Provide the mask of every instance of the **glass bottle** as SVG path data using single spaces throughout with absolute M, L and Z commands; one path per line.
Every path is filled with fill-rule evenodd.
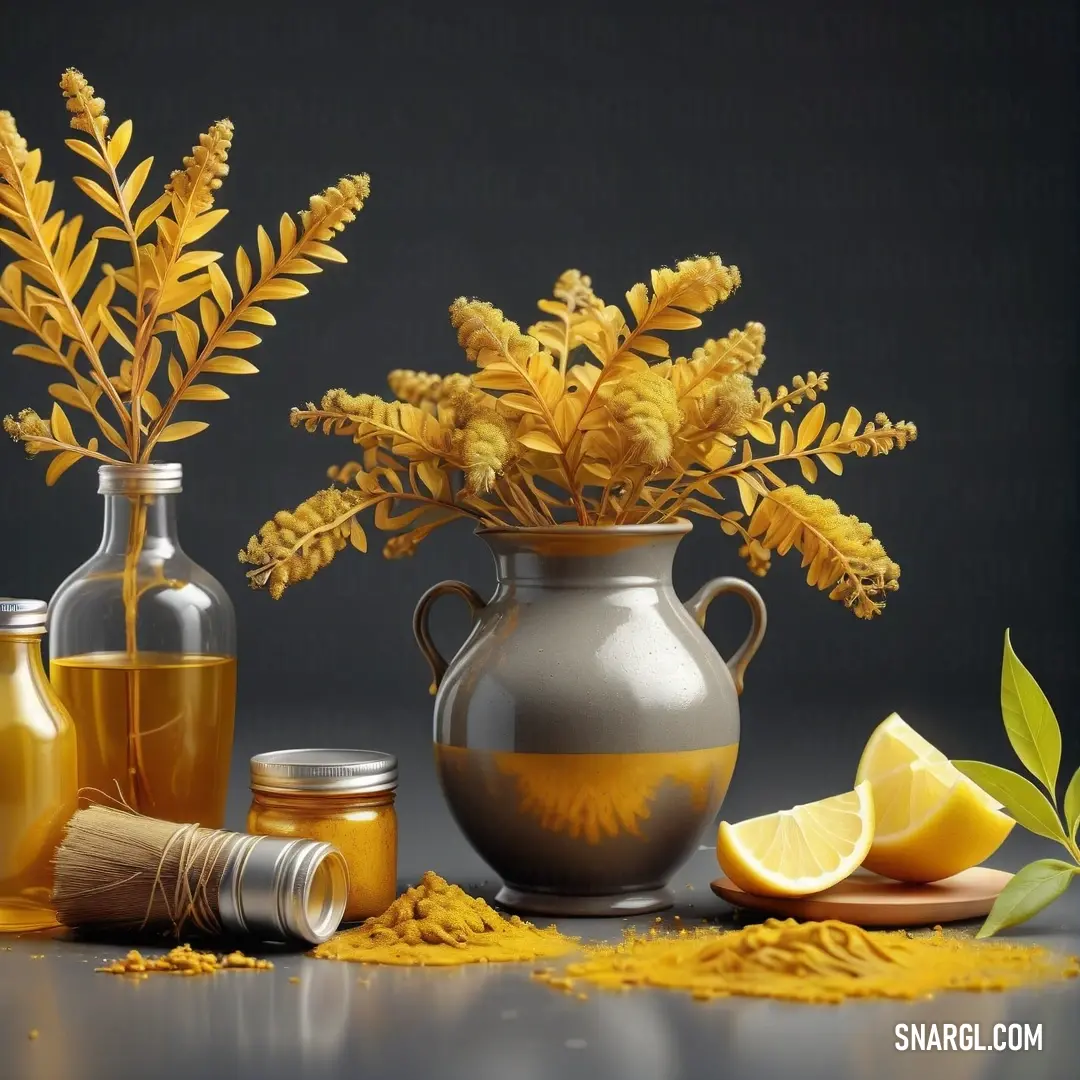
M 352 922 L 383 914 L 395 899 L 397 880 L 397 818 L 394 804 L 398 773 L 396 756 L 378 751 L 327 749 L 299 749 L 261 753 L 250 760 L 252 800 L 247 820 L 248 833 L 290 838 L 304 837 L 333 844 L 341 853 L 348 868 L 349 885 L 343 921 Z
M 76 733 L 69 716 L 46 676 L 41 657 L 41 639 L 45 630 L 47 606 L 44 601 L 1 598 L 0 603 L 0 932 L 21 932 L 46 928 L 58 924 L 51 906 L 52 871 L 51 860 L 65 825 L 77 808 Z
M 176 504 L 183 477 L 180 464 L 101 466 L 98 492 L 105 497 L 104 533 L 98 551 L 60 585 L 49 606 L 51 680 L 73 717 L 79 741 L 79 783 L 149 816 L 219 828 L 223 824 L 233 732 L 236 693 L 235 614 L 224 588 L 181 549 L 177 534 Z

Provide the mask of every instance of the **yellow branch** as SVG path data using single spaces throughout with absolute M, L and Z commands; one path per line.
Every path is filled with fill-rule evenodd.
M 772 499 L 772 493 L 764 486 L 751 479 L 747 481 L 756 489 L 760 497 L 771 500 L 786 513 L 799 522 L 802 528 L 814 536 L 822 547 L 831 553 L 843 570 L 832 583 L 833 589 L 845 577 L 852 583 L 856 594 L 863 602 L 878 611 L 878 605 L 867 592 L 862 579 L 845 555 L 819 530 L 804 518 L 799 515 L 788 505 L 778 500 Z
M 325 220 L 320 220 L 296 239 L 287 254 L 283 251 L 275 262 L 236 303 L 229 313 L 225 315 L 199 354 L 186 372 L 149 430 L 141 460 L 147 461 L 155 443 L 171 418 L 184 393 L 200 374 L 207 361 L 211 358 L 220 338 L 233 327 L 241 314 L 252 304 L 252 299 L 261 287 L 282 273 L 288 262 L 298 257 L 307 243 L 311 242 L 313 234 L 325 228 Z
M 13 174 L 17 180 L 17 190 L 25 208 L 27 221 L 31 230 L 31 236 L 45 260 L 45 264 L 56 285 L 57 298 L 63 303 L 71 318 L 79 341 L 87 355 L 95 379 L 109 398 L 121 419 L 125 433 L 130 434 L 131 419 L 118 394 L 105 372 L 97 351 L 83 324 L 81 316 L 68 292 L 61 276 L 58 272 L 51 251 L 45 243 L 29 199 L 21 173 L 10 156 Z
M 134 345 L 137 359 L 133 358 L 132 382 L 133 392 L 132 397 L 133 409 L 141 409 L 142 379 L 142 364 L 158 315 L 162 298 L 169 281 L 169 277 L 184 246 L 184 234 L 190 223 L 193 195 L 200 190 L 202 176 L 214 158 L 208 153 L 200 165 L 196 178 L 190 185 L 188 198 L 184 203 L 184 212 L 181 221 L 177 222 L 177 235 L 159 284 L 146 316 L 138 323 Z M 147 445 L 143 460 L 148 459 L 152 444 L 153 426 L 147 434 Z M 140 313 L 137 306 L 136 317 Z
M 320 525 L 305 534 L 283 555 L 260 565 L 246 572 L 246 576 L 254 581 L 260 577 L 268 578 L 273 569 L 291 558 L 315 537 L 338 529 L 359 513 L 389 499 L 398 499 L 425 503 L 433 507 L 439 507 L 481 520 L 485 517 L 482 513 L 456 503 L 451 503 L 426 496 L 395 491 L 389 492 L 384 491 L 349 508 L 347 512 L 328 522 Z
M 309 420 L 321 421 L 330 420 L 338 423 L 345 422 L 354 424 L 358 426 L 365 425 L 378 430 L 374 434 L 381 434 L 397 440 L 408 440 L 425 450 L 434 457 L 442 458 L 446 463 L 456 468 L 464 469 L 463 462 L 454 456 L 452 449 L 430 445 L 415 435 L 378 422 L 368 417 L 359 417 L 343 412 L 320 410 L 296 410 L 292 415 L 297 424 Z
M 85 457 L 91 458 L 112 465 L 121 465 L 125 463 L 99 452 L 77 445 L 70 444 L 51 438 L 33 436 L 20 441 L 59 452 L 70 452 Z

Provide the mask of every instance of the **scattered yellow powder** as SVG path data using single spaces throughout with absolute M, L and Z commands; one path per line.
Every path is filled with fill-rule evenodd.
M 168 973 L 189 976 L 214 973 L 225 969 L 272 970 L 274 965 L 271 961 L 252 958 L 238 951 L 225 955 L 195 952 L 189 944 L 184 944 L 159 957 L 145 957 L 137 950 L 130 951 L 124 959 L 94 970 L 114 974 L 137 974 L 146 979 L 150 973 Z
M 837 1003 L 850 998 L 918 998 L 949 990 L 993 991 L 1080 975 L 1080 958 L 1055 956 L 1042 948 L 945 936 L 938 927 L 931 936 L 913 937 L 904 931 L 870 932 L 840 921 L 806 922 L 770 919 L 763 923 L 728 932 L 701 928 L 665 936 L 654 930 L 644 937 L 629 931 L 621 945 L 601 944 L 586 946 L 587 958 L 571 964 L 562 972 L 534 972 L 534 979 L 570 993 L 577 991 L 576 979 L 607 989 L 654 987 L 684 991 L 699 999 L 732 996 L 764 997 L 811 1003 Z
M 359 927 L 338 934 L 312 951 L 315 957 L 377 964 L 442 966 L 489 962 L 520 962 L 561 955 L 578 948 L 578 940 L 561 935 L 554 926 L 543 930 L 517 917 L 504 918 L 481 899 L 472 897 L 429 870 L 418 885 L 407 890 L 380 916 L 369 919 Z

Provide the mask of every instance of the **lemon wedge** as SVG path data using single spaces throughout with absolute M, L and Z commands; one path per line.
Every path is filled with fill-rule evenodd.
M 717 855 L 722 871 L 742 890 L 759 895 L 782 896 L 802 896 L 822 891 L 847 877 L 861 864 L 870 848 L 875 829 L 875 816 L 870 783 L 861 783 L 852 791 L 815 802 L 733 824 L 721 821 L 718 832 Z
M 982 862 L 1000 846 L 1016 822 L 1001 811 L 1001 805 L 959 771 L 938 750 L 894 712 L 875 729 L 865 746 L 856 775 L 856 783 L 871 783 L 877 818 L 876 832 L 864 865 L 874 872 L 903 881 L 926 882 L 947 878 Z

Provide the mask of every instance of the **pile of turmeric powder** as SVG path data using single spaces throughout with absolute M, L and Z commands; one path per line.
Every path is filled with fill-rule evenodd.
M 655 930 L 644 936 L 630 931 L 622 943 L 586 945 L 587 958 L 571 964 L 561 973 L 546 969 L 534 973 L 534 978 L 558 989 L 577 993 L 579 980 L 606 989 L 651 987 L 685 991 L 700 1000 L 731 996 L 765 997 L 808 1003 L 838 1003 L 851 998 L 921 998 L 942 990 L 993 991 L 1080 975 L 1080 958 L 1056 956 L 1039 947 L 947 936 L 937 927 L 931 936 L 914 937 L 903 931 L 871 932 L 837 920 L 800 923 L 793 919 L 768 921 L 732 932 L 705 928 L 667 936 Z
M 918 998 L 949 990 L 993 991 L 1080 976 L 1080 957 L 1059 957 L 1039 947 L 945 935 L 938 926 L 930 936 L 916 936 L 904 931 L 868 931 L 840 921 L 806 922 L 773 919 L 732 932 L 716 928 L 679 929 L 676 933 L 627 931 L 621 943 L 581 943 L 551 927 L 541 929 L 516 917 L 504 918 L 486 903 L 429 871 L 382 915 L 335 936 L 312 951 L 315 957 L 377 964 L 446 966 L 482 962 L 527 962 L 583 951 L 586 957 L 570 962 L 561 972 L 550 966 L 534 971 L 533 978 L 582 998 L 580 983 L 608 989 L 647 987 L 684 991 L 699 999 L 735 996 L 765 997 L 807 1003 L 838 1003 L 851 998 Z
M 187 943 L 174 948 L 164 955 L 155 957 L 145 957 L 137 950 L 130 950 L 125 958 L 94 970 L 98 972 L 138 976 L 147 979 L 150 973 L 168 973 L 189 976 L 214 973 L 228 969 L 253 970 L 272 970 L 274 966 L 271 961 L 250 957 L 239 951 L 220 956 L 207 952 L 197 952 Z
M 578 940 L 561 935 L 554 926 L 542 929 L 516 917 L 504 918 L 483 900 L 472 896 L 428 870 L 419 885 L 409 888 L 380 916 L 368 919 L 361 926 L 339 933 L 312 951 L 315 957 L 378 964 L 443 966 L 490 962 L 521 962 L 562 955 L 578 948 Z

